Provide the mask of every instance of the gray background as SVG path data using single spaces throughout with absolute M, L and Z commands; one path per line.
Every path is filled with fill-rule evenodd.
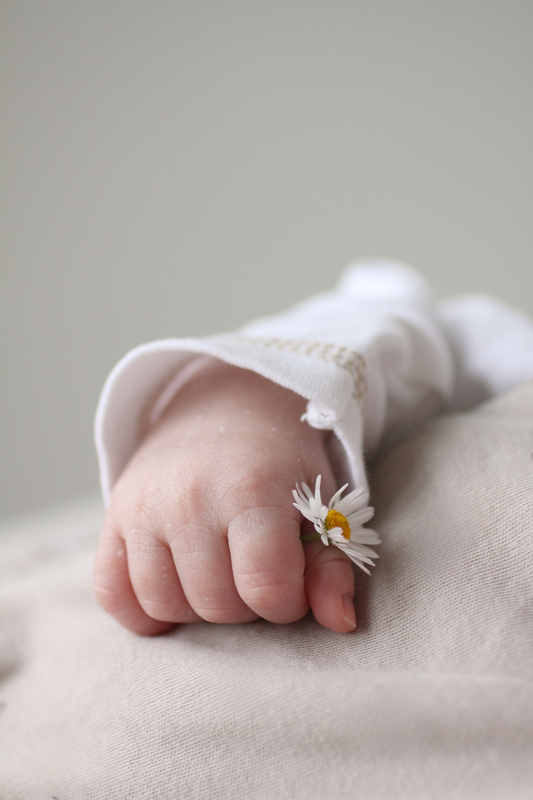
M 362 255 L 384 255 L 408 261 L 428 277 L 438 295 L 477 290 L 493 293 L 533 314 L 533 93 L 533 3 L 529 0 L 447 0 L 441 3 L 424 0 L 146 0 L 3 0 L 0 5 L 2 138 L 1 329 L 0 515 L 4 516 L 97 489 L 97 475 L 92 443 L 92 419 L 99 391 L 110 368 L 130 347 L 158 337 L 208 334 L 282 308 L 305 295 L 332 286 L 346 261 Z

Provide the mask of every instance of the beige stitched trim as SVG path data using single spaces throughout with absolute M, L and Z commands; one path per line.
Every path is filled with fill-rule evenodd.
M 279 350 L 321 359 L 328 362 L 332 362 L 349 373 L 353 381 L 354 387 L 353 395 L 360 405 L 363 406 L 366 394 L 366 382 L 365 377 L 366 363 L 364 357 L 359 353 L 342 346 L 324 342 L 277 338 L 250 337 L 235 335 L 233 339 L 251 344 L 274 348 Z

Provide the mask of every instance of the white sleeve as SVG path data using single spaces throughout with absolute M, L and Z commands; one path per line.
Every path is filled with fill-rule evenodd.
M 455 365 L 454 389 L 445 409 L 449 411 L 460 411 L 470 408 L 492 397 L 497 396 L 533 379 L 533 321 L 520 312 L 495 299 L 480 295 L 472 295 L 446 301 L 440 305 L 439 311 L 453 354 Z
M 180 381 L 199 354 L 213 356 L 240 367 L 252 370 L 308 399 L 305 420 L 313 427 L 332 430 L 331 452 L 338 478 L 345 477 L 354 486 L 367 486 L 363 454 L 370 457 L 381 443 L 395 440 L 450 400 L 454 382 L 454 362 L 437 307 L 424 282 L 406 266 L 390 262 L 367 262 L 349 267 L 335 291 L 309 299 L 281 315 L 249 324 L 236 333 L 197 339 L 165 340 L 138 347 L 121 360 L 107 379 L 99 403 L 96 420 L 96 440 L 104 499 L 108 501 L 111 489 L 150 425 L 154 423 L 179 389 Z

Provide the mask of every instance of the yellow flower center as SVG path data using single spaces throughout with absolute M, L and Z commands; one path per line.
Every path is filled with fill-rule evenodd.
M 326 517 L 325 524 L 327 530 L 334 528 L 342 528 L 343 536 L 348 540 L 350 540 L 351 530 L 348 521 L 344 515 L 334 509 L 330 509 Z

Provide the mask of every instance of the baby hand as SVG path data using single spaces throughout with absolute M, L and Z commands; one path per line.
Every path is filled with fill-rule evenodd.
M 243 623 L 260 617 L 275 623 L 289 623 L 304 617 L 310 606 L 318 622 L 333 631 L 348 632 L 355 628 L 353 571 L 348 557 L 335 547 L 325 547 L 320 541 L 300 542 L 300 535 L 314 530 L 293 506 L 292 490 L 298 481 L 313 485 L 317 475 L 322 474 L 323 497 L 330 498 L 336 488 L 325 445 L 326 433 L 299 421 L 306 403 L 297 395 L 252 372 L 233 367 L 213 359 L 205 359 L 194 378 L 183 387 L 162 418 L 145 439 L 116 484 L 102 532 L 95 565 L 95 594 L 101 605 L 125 627 L 140 634 L 153 635 L 167 631 L 177 623 L 189 623 L 205 620 L 217 623 Z

